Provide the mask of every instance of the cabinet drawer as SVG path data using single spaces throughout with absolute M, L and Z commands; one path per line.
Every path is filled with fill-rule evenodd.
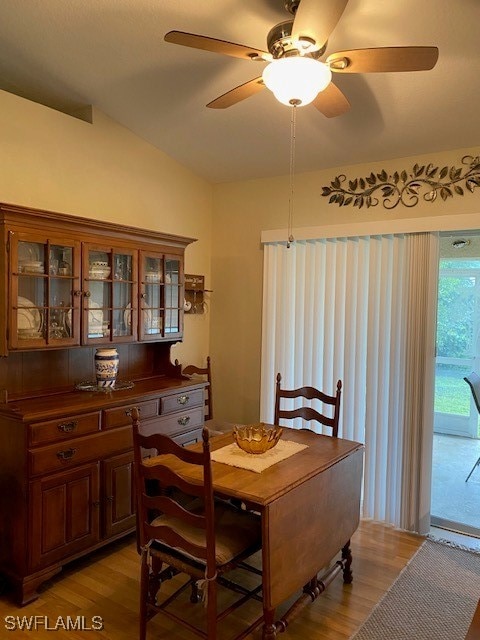
M 184 432 L 188 432 L 202 427 L 204 419 L 203 406 L 185 411 L 166 417 L 162 417 L 146 422 L 140 423 L 140 430 L 143 435 L 150 435 L 154 433 L 162 433 L 169 436 L 173 434 L 180 434 Z
M 103 410 L 103 428 L 107 429 L 130 425 L 132 421 L 131 416 L 131 411 L 134 406 L 139 409 L 140 417 L 141 421 L 154 417 L 158 415 L 158 400 L 150 400 L 152 401 L 132 402 L 131 404 L 120 407 Z
M 73 439 L 29 451 L 30 469 L 32 476 L 74 467 L 80 464 L 101 458 L 119 452 L 131 449 L 133 445 L 131 427 L 124 428 L 109 432 L 105 432 Z
M 202 441 L 202 429 L 200 428 L 194 431 L 182 434 L 173 438 L 176 443 L 182 446 L 188 446 Z
M 160 412 L 162 415 L 184 410 L 190 408 L 204 405 L 204 393 L 203 389 L 196 389 L 192 391 L 185 390 L 185 391 L 167 396 L 161 398 L 161 410 Z
M 29 446 L 36 446 L 59 440 L 59 441 L 74 437 L 97 432 L 100 428 L 100 412 L 95 412 L 76 416 L 72 416 L 50 421 L 36 423 L 29 425 Z

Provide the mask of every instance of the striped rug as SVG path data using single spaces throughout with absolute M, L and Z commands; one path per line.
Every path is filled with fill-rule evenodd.
M 480 597 L 480 554 L 457 548 L 427 539 L 358 631 L 352 636 L 351 640 L 464 640 L 466 634 Z

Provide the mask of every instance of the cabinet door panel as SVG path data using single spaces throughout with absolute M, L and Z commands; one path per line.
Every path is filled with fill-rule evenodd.
M 96 463 L 42 479 L 31 483 L 31 528 L 29 544 L 31 569 L 58 561 L 95 544 L 99 539 L 99 476 L 98 463 Z
M 103 462 L 103 474 L 105 497 L 104 537 L 110 537 L 135 527 L 135 508 L 133 474 L 133 453 L 131 452 L 109 458 Z
M 112 246 L 84 243 L 83 248 L 83 281 L 84 301 L 83 316 L 84 320 L 83 329 L 83 344 L 105 344 L 113 341 L 117 342 L 131 342 L 137 340 L 137 328 L 136 324 L 138 283 L 137 282 L 137 254 L 135 250 Z
M 11 301 L 9 345 L 13 349 L 26 349 L 42 347 L 66 347 L 76 345 L 80 342 L 78 289 L 80 268 L 80 243 L 73 240 L 67 240 L 34 233 L 12 232 L 10 236 L 11 245 L 10 260 L 10 285 Z

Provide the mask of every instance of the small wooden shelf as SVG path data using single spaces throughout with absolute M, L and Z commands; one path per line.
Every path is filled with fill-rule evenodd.
M 187 314 L 203 314 L 205 311 L 205 299 L 204 294 L 212 291 L 205 288 L 205 278 L 203 275 L 185 274 L 185 299 L 184 312 Z

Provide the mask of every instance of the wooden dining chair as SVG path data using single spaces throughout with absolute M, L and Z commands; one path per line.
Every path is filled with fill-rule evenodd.
M 200 367 L 193 365 L 188 365 L 182 368 L 182 374 L 190 376 L 191 375 L 196 375 L 205 377 L 208 383 L 208 386 L 205 390 L 205 422 L 213 419 L 213 402 L 212 389 L 211 366 L 211 361 L 210 356 L 207 356 L 207 362 L 206 367 Z M 178 360 L 175 360 L 175 364 L 178 365 Z
M 299 417 L 307 421 L 315 420 L 325 426 L 331 427 L 332 430 L 331 435 L 337 438 L 340 413 L 340 406 L 342 387 L 342 382 L 338 379 L 335 395 L 329 395 L 313 387 L 307 386 L 290 390 L 281 389 L 281 375 L 279 372 L 276 377 L 276 389 L 275 400 L 274 423 L 278 425 L 280 419 L 284 419 L 291 420 Z M 282 400 L 302 398 L 306 400 L 318 400 L 323 404 L 333 407 L 331 415 L 327 415 L 309 406 L 305 406 L 292 409 L 287 409 L 281 408 Z
M 299 417 L 306 421 L 315 420 L 323 425 L 331 428 L 331 436 L 338 437 L 338 432 L 342 386 L 342 382 L 338 379 L 335 395 L 329 395 L 313 387 L 309 386 L 288 390 L 281 388 L 281 376 L 279 372 L 276 377 L 276 387 L 274 417 L 274 423 L 278 425 L 280 419 L 292 420 Z M 306 400 L 317 400 L 326 405 L 333 407 L 331 415 L 327 415 L 308 406 L 300 407 L 293 409 L 281 409 L 282 399 L 295 399 L 302 398 Z M 351 570 L 352 558 L 350 546 L 350 539 L 342 549 L 342 559 L 344 563 L 342 571 L 344 583 L 348 584 L 352 582 L 353 575 Z M 304 593 L 321 593 L 327 586 L 315 575 L 304 587 Z
M 261 524 L 258 515 L 236 509 L 226 501 L 214 500 L 213 492 L 208 429 L 203 429 L 203 446 L 201 451 L 194 451 L 180 446 L 167 436 L 159 433 L 142 436 L 138 410 L 134 407 L 132 414 L 137 511 L 137 532 L 141 561 L 140 598 L 140 640 L 145 640 L 147 622 L 159 612 L 203 638 L 215 640 L 217 636 L 217 623 L 249 599 L 254 598 L 260 601 L 261 584 L 248 588 L 238 579 L 225 578 L 224 574 L 234 568 L 240 568 L 261 576 L 260 570 L 246 563 L 245 559 L 261 548 Z M 220 612 L 217 606 L 217 585 L 230 588 L 241 596 Z M 199 599 L 200 592 L 206 607 L 206 629 L 200 628 L 195 615 L 189 619 L 187 608 Z M 195 483 L 186 481 L 176 470 L 184 463 L 198 466 L 198 479 Z M 168 595 L 159 599 L 162 582 L 184 573 L 187 579 L 171 588 Z M 243 638 L 263 622 L 262 615 L 240 634 Z M 187 597 L 175 608 L 175 600 L 190 587 L 190 604 Z
M 471 372 L 469 375 L 464 377 L 464 381 L 469 385 L 476 408 L 480 414 L 480 376 L 475 372 Z M 480 465 L 480 457 L 478 457 L 475 463 L 466 478 L 465 482 L 467 482 L 473 473 L 476 467 Z

